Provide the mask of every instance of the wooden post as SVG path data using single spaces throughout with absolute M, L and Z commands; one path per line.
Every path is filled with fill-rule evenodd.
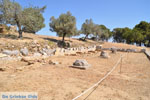
M 122 65 L 122 57 L 121 55 L 121 59 L 120 68 L 120 73 L 121 75 Z
M 128 56 L 129 52 L 127 52 L 127 58 L 128 60 Z

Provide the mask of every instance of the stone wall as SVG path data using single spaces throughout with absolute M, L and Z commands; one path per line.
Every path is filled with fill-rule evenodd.
M 126 49 L 113 47 L 109 48 L 103 48 L 102 45 L 94 45 L 86 47 L 81 46 L 83 47 L 69 48 L 52 48 L 54 49 L 44 47 L 38 50 L 33 51 L 32 49 L 32 52 L 29 48 L 25 47 L 20 49 L 14 50 L 3 50 L 1 53 L 5 54 L 9 56 L 17 56 L 15 57 L 22 56 L 48 56 L 46 57 L 53 56 L 74 56 L 82 54 L 86 54 L 89 53 L 87 54 L 95 53 L 100 51 L 104 51 L 108 50 L 113 52 L 115 49 L 115 53 L 119 51 L 120 52 L 125 52 L 140 53 L 144 53 L 144 50 L 143 49 L 139 50 L 133 49 Z

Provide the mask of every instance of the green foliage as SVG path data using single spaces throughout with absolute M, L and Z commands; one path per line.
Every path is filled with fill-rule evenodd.
M 133 29 L 132 33 L 133 35 L 133 37 L 132 37 L 135 43 L 140 44 L 141 44 L 144 39 L 144 35 L 140 33 L 142 32 L 141 31 L 136 29 Z
M 142 21 L 134 27 L 134 30 L 138 31 L 138 34 L 141 34 L 139 35 L 140 37 L 140 41 L 146 44 L 149 44 L 150 46 L 150 23 L 143 21 Z M 141 39 L 142 37 L 142 41 Z
M 69 48 L 70 47 L 70 43 L 68 42 L 60 41 L 57 43 L 58 47 L 65 48 Z
M 123 37 L 123 31 L 124 33 L 123 28 L 117 28 L 113 29 L 112 33 L 113 31 L 113 37 L 115 42 L 125 42 L 125 41 Z
M 101 27 L 97 24 L 95 24 L 94 27 L 94 31 L 93 35 L 95 36 L 96 40 L 99 40 L 101 36 L 102 32 L 101 34 Z
M 7 33 L 10 29 L 7 25 L 3 24 L 0 24 L 0 33 Z
M 51 41 L 48 41 L 48 45 L 51 47 L 55 45 L 55 43 Z
M 55 18 L 53 15 L 50 19 L 50 24 L 49 22 L 50 29 L 52 32 L 56 32 L 58 36 L 63 37 L 62 40 L 63 42 L 65 37 L 66 36 L 71 37 L 72 36 L 76 36 L 74 35 L 78 34 L 76 27 L 76 18 L 73 16 L 72 15 L 70 12 L 65 13 L 67 14 L 62 14 L 58 17 L 60 18 L 55 19 Z
M 135 25 L 136 26 L 132 29 L 126 28 L 128 27 L 124 28 L 115 28 L 112 33 L 113 33 L 113 35 L 114 41 L 119 42 L 125 42 L 129 44 L 131 44 L 135 43 L 141 45 L 143 43 L 146 45 L 150 45 L 150 23 L 144 22 L 146 21 L 141 21 L 139 24 Z
M 125 42 L 129 44 L 134 43 L 135 42 L 140 44 L 143 40 L 144 38 L 144 36 L 142 35 L 140 30 L 134 29 L 132 30 L 126 27 L 127 28 L 115 28 L 113 31 L 113 36 L 115 41 L 118 42 Z
M 86 19 L 84 23 L 82 24 L 81 33 L 84 34 L 85 34 L 85 36 L 84 41 L 90 34 L 94 34 L 94 24 L 92 20 L 93 19 L 88 19 L 90 20 Z
M 94 27 L 94 31 L 93 35 L 95 36 L 97 40 L 102 40 L 102 41 L 106 40 L 106 41 L 111 37 L 111 33 L 109 29 L 107 28 L 105 27 L 107 26 L 101 25 L 97 25 L 97 23 Z
M 27 16 L 24 18 L 23 29 L 24 32 L 32 33 L 36 33 L 37 32 L 44 27 L 45 27 L 43 15 L 41 13 L 41 8 L 35 7 L 31 7 L 29 8 L 25 8 L 23 11 L 23 15 Z M 44 10 L 43 8 L 42 11 Z
M 133 39 L 132 29 L 131 29 L 127 27 L 123 28 L 123 31 L 122 38 L 125 39 L 126 43 L 127 43 L 129 44 L 134 43 L 134 37 Z
M 35 8 L 33 7 L 22 9 L 21 5 L 18 3 L 13 1 L 7 0 L 0 0 L 0 23 L 5 24 L 17 25 L 19 34 L 19 37 L 22 37 L 22 33 L 23 29 L 22 29 L 23 27 L 25 31 L 26 30 L 32 32 L 36 32 L 40 30 L 40 29 L 44 27 L 43 23 L 40 22 L 43 22 L 44 21 L 43 16 L 41 14 L 42 11 L 44 11 L 45 7 L 41 8 L 35 7 Z M 38 23 L 42 23 L 39 25 L 36 24 L 40 24 Z
M 101 33 L 100 39 L 103 41 L 106 40 L 106 41 L 111 37 L 111 33 L 109 29 L 105 26 L 104 25 L 100 25 Z

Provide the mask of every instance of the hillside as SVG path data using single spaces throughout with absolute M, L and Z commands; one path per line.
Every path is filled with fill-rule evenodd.
M 30 45 L 34 42 L 35 42 L 39 43 L 42 47 L 43 46 L 49 45 L 52 48 L 57 47 L 57 42 L 63 38 L 59 37 L 49 36 L 43 35 L 39 35 L 27 33 L 23 33 L 23 39 L 18 39 L 17 36 L 18 38 L 18 33 L 14 33 L 12 34 L 0 34 L 0 49 L 11 49 L 9 50 L 19 49 L 25 47 L 29 47 L 30 49 Z M 115 47 L 126 48 L 130 48 L 141 49 L 141 47 L 136 47 L 138 46 L 124 44 L 120 43 L 116 43 L 102 42 L 96 42 L 91 40 L 87 40 L 87 42 L 81 41 L 79 39 L 73 38 L 67 38 L 66 36 L 65 40 L 71 44 L 71 47 L 87 46 L 92 45 L 98 45 L 103 44 L 103 47 L 108 48 Z
M 84 100 L 87 96 L 87 100 L 101 100 L 99 99 L 106 100 L 150 100 L 150 84 L 149 86 L 150 79 L 149 75 L 150 71 L 150 62 L 147 58 L 143 52 L 131 52 L 117 51 L 117 53 L 112 53 L 111 50 L 103 50 L 109 54 L 108 58 L 99 57 L 102 50 L 86 52 L 75 55 L 71 55 L 43 56 L 44 55 L 36 56 L 31 55 L 25 56 L 20 56 L 19 55 L 20 59 L 8 59 L 8 58 L 0 60 L 0 92 L 15 92 L 19 91 L 24 92 L 38 92 L 38 100 L 71 100 L 78 95 L 84 91 L 89 88 L 99 80 L 103 78 L 112 68 L 116 63 L 121 56 L 121 55 L 125 55 L 122 60 L 116 68 L 99 86 L 92 94 L 88 97 L 88 95 L 91 91 L 84 95 L 77 100 Z M 17 34 L 9 35 L 5 34 L 5 35 L 0 34 L 0 46 L 1 52 L 4 50 L 14 50 L 19 49 L 26 47 L 28 48 L 29 52 L 33 52 L 34 47 L 33 44 L 38 44 L 41 48 L 45 48 L 45 46 L 49 46 L 49 48 L 57 48 L 56 42 L 62 39 L 60 37 L 56 37 L 24 33 L 24 39 L 17 39 Z M 103 48 L 111 48 L 113 47 L 125 49 L 135 49 L 139 51 L 143 48 L 135 46 L 119 43 L 99 42 L 95 42 L 91 40 L 84 42 L 74 38 L 66 38 L 66 41 L 70 43 L 71 47 L 78 48 L 82 46 L 86 47 L 90 47 L 92 45 L 102 45 Z M 77 59 L 83 59 L 87 61 L 90 66 L 87 70 L 72 68 L 73 64 Z M 120 66 L 122 66 L 121 73 L 120 70 Z

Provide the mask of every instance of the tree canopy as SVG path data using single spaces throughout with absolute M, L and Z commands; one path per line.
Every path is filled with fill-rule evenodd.
M 32 33 L 36 33 L 37 32 L 44 27 L 45 27 L 43 15 L 41 14 L 45 8 L 46 7 L 41 8 L 35 7 L 31 7 L 29 8 L 25 8 L 23 11 L 23 15 L 28 16 L 26 17 L 25 17 L 23 25 L 23 31 L 25 32 Z
M 90 20 L 86 19 L 84 23 L 82 24 L 81 31 L 82 34 L 86 34 L 85 35 L 84 41 L 90 34 L 94 34 L 94 24 L 92 20 L 93 19 L 88 19 Z
M 102 25 L 100 25 L 101 33 L 100 39 L 103 41 L 105 40 L 108 41 L 108 40 L 112 35 L 110 31 L 106 26 Z
M 64 41 L 65 36 L 71 37 L 69 36 L 76 36 L 74 35 L 78 34 L 78 32 L 76 26 L 76 18 L 73 16 L 72 15 L 70 12 L 65 13 L 67 14 L 62 14 L 58 17 L 60 18 L 55 18 L 53 15 L 50 19 L 50 24 L 49 22 L 50 29 L 52 32 L 56 32 L 58 36 L 63 37 L 62 39 L 63 43 Z
M 143 21 L 142 20 L 139 24 L 135 25 L 136 26 L 132 29 L 126 28 L 128 27 L 122 28 L 117 28 L 113 29 L 112 34 L 113 32 L 113 38 L 115 42 L 125 42 L 129 44 L 137 43 L 135 44 L 140 45 L 143 43 L 145 46 L 150 46 L 150 23 Z
M 44 12 L 45 7 L 40 8 L 32 7 L 27 8 L 23 9 L 21 5 L 19 3 L 9 0 L 0 0 L 0 23 L 3 24 L 7 24 L 16 25 L 18 27 L 19 37 L 20 39 L 22 36 L 23 27 L 25 31 L 35 32 L 34 33 L 38 31 L 42 28 L 44 27 L 44 23 L 43 25 L 44 19 L 41 13 L 42 9 Z M 40 23 L 40 25 L 36 25 L 38 24 Z

